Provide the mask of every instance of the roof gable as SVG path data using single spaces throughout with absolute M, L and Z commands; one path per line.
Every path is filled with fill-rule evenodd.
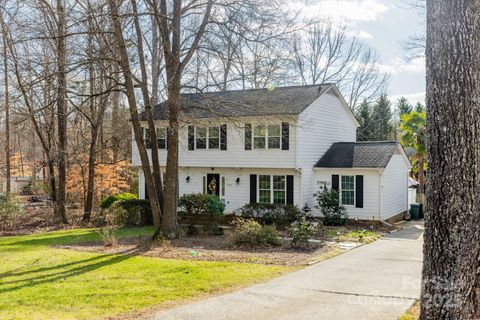
M 188 94 L 181 94 L 181 115 L 190 119 L 203 118 L 226 117 L 259 116 L 274 115 L 298 115 L 320 96 L 332 88 L 333 84 L 298 86 L 280 87 L 272 89 L 259 89 L 239 90 L 216 92 Z M 167 103 L 164 102 L 154 107 L 154 118 L 157 120 L 164 120 L 168 119 L 168 114 Z M 140 120 L 147 120 L 143 112 L 140 116 Z
M 314 167 L 339 168 L 385 168 L 393 155 L 399 148 L 399 143 L 394 141 L 375 141 L 371 142 L 342 142 L 334 143 L 321 158 Z

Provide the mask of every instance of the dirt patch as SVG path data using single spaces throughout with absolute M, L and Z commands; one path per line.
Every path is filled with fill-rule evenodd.
M 67 217 L 69 224 L 59 224 L 54 220 L 53 209 L 50 205 L 42 204 L 29 204 L 26 197 L 21 198 L 22 206 L 21 211 L 17 217 L 15 217 L 13 230 L 0 227 L 0 236 L 12 236 L 46 232 L 51 231 L 73 229 L 81 227 L 94 227 L 94 223 L 87 225 L 81 223 L 83 211 L 80 207 L 77 206 L 67 207 Z M 91 221 L 95 221 L 98 213 L 93 213 Z
M 136 238 L 120 239 L 115 247 L 106 247 L 101 243 L 87 243 L 63 246 L 61 248 L 110 254 L 123 254 L 136 251 L 145 256 L 173 259 L 205 261 L 222 261 L 252 263 L 280 265 L 295 266 L 307 265 L 313 261 L 317 261 L 323 257 L 327 257 L 331 251 L 342 252 L 335 244 L 313 243 L 306 248 L 292 248 L 287 241 L 284 241 L 281 246 L 275 247 L 255 247 L 233 246 L 228 239 L 228 235 L 220 236 L 205 236 L 186 237 L 178 239 L 165 241 L 151 241 L 148 237 Z

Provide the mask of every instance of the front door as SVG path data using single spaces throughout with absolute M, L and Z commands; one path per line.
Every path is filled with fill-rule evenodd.
M 207 184 L 206 189 L 208 194 L 211 194 L 215 195 L 219 197 L 220 195 L 220 175 L 218 174 L 207 174 Z

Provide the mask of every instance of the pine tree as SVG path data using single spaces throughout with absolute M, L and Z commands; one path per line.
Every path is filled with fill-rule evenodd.
M 415 107 L 415 111 L 419 113 L 425 112 L 425 110 L 426 112 L 425 107 L 422 103 L 418 102 Z
M 371 115 L 372 123 L 372 131 L 373 135 L 371 140 L 384 141 L 393 139 L 394 129 L 392 122 L 392 118 L 391 103 L 385 94 L 380 96 L 380 97 L 373 107 Z
M 408 114 L 413 111 L 413 107 L 408 101 L 405 97 L 400 97 L 402 98 L 399 98 L 396 104 L 396 108 L 398 112 L 399 117 L 401 118 L 403 114 Z
M 357 118 L 360 124 L 360 126 L 357 130 L 357 140 L 360 141 L 367 141 L 372 140 L 372 127 L 371 112 L 371 108 L 367 101 L 365 99 L 360 106 L 358 111 Z

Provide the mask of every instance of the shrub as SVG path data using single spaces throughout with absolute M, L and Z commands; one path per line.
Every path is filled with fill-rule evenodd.
M 281 241 L 279 238 L 279 233 L 274 225 L 264 226 L 252 219 L 243 219 L 239 218 L 234 220 L 235 230 L 231 238 L 232 242 L 237 245 L 248 245 L 255 246 L 268 245 L 277 246 L 281 245 Z
M 105 216 L 106 224 L 108 226 L 115 228 L 122 228 L 128 225 L 130 221 L 128 220 L 131 218 L 129 212 L 122 207 L 121 202 L 117 201 L 112 204 L 108 209 Z M 133 223 L 133 225 L 138 225 L 138 221 L 137 223 Z M 134 217 L 134 219 L 136 218 L 138 217 Z
M 137 196 L 133 194 L 125 192 L 126 193 L 114 194 L 116 195 L 111 195 L 103 199 L 100 204 L 100 207 L 104 209 L 108 209 L 114 202 L 118 201 L 129 200 L 133 200 L 137 199 Z
M 307 218 L 305 214 L 298 220 L 292 223 L 288 229 L 289 236 L 291 237 L 291 242 L 293 246 L 304 246 L 309 243 L 309 239 L 313 237 L 317 233 L 317 229 Z
M 116 232 L 116 229 L 106 226 L 108 227 L 99 228 L 97 231 L 101 238 L 103 243 L 105 244 L 103 245 L 109 247 L 113 246 L 116 246 L 118 242 L 115 232 Z
M 235 211 L 236 214 L 241 216 L 245 218 L 256 218 L 262 221 L 267 222 L 272 222 L 289 223 L 296 220 L 301 214 L 301 212 L 296 206 L 289 204 L 273 204 L 253 203 L 249 203 L 240 208 Z
M 336 226 L 345 225 L 348 218 L 347 212 L 344 206 L 340 204 L 338 192 L 334 190 L 328 190 L 325 186 L 323 189 L 315 194 L 317 202 L 316 208 L 320 209 L 320 211 L 324 218 L 324 224 Z
M 7 228 L 12 228 L 14 223 L 20 212 L 20 204 L 19 200 L 15 196 L 9 195 L 10 196 L 0 195 L 0 229 Z
M 127 213 L 127 217 L 126 224 L 128 226 L 144 226 L 153 224 L 153 219 L 149 200 L 141 199 L 130 199 L 128 200 L 117 201 L 118 205 L 122 207 Z
M 206 215 L 213 216 L 217 217 L 223 215 L 225 209 L 225 205 L 217 196 L 209 194 L 199 193 L 194 194 L 186 194 L 179 198 L 178 206 L 188 215 Z

